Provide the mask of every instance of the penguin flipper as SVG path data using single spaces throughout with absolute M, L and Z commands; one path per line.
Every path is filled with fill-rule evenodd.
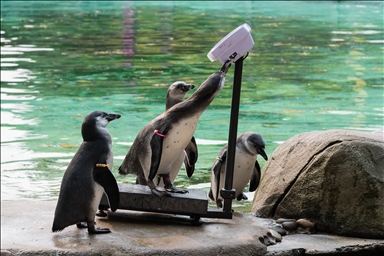
M 190 142 L 187 146 L 184 151 L 185 153 L 184 163 L 188 178 L 189 178 L 193 175 L 194 171 L 195 164 L 197 160 L 198 156 L 198 151 L 196 142 L 194 137 L 192 137 Z
M 111 209 L 114 213 L 116 211 L 119 205 L 119 201 L 120 197 L 119 191 L 116 179 L 115 178 L 111 172 L 107 167 L 94 167 L 93 172 L 93 179 L 103 187 L 106 194 L 107 194 Z
M 249 191 L 252 192 L 256 190 L 259 184 L 260 180 L 261 173 L 261 169 L 259 164 L 257 160 L 255 161 L 255 165 L 251 176 L 249 188 Z
M 151 163 L 150 170 L 148 178 L 149 180 L 153 180 L 157 173 L 159 167 L 162 154 L 163 141 L 163 137 L 156 134 L 154 134 L 150 142 L 150 145 L 152 154 L 151 159 Z
M 214 174 L 214 178 L 216 187 L 216 195 L 214 195 L 217 202 L 220 192 L 220 182 L 221 170 L 223 166 L 225 168 L 226 159 L 227 151 L 226 149 L 222 151 L 221 150 L 219 157 L 218 155 L 217 159 L 212 168 Z

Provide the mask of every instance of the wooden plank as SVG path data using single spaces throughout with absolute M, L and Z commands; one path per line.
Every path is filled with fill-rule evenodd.
M 157 196 L 152 194 L 148 186 L 133 184 L 128 184 L 118 183 L 120 194 L 120 200 L 119 209 L 166 213 L 188 215 L 203 215 L 207 214 L 208 204 L 208 199 L 205 191 L 199 190 L 188 189 L 188 193 L 183 194 L 175 193 L 171 193 L 173 197 L 164 197 L 160 198 Z M 109 208 L 109 205 L 106 196 L 104 195 L 100 203 L 101 207 Z

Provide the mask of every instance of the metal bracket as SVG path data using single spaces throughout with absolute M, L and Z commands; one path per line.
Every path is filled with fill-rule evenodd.
M 236 191 L 235 189 L 227 190 L 223 188 L 220 192 L 221 197 L 225 199 L 235 199 L 235 195 Z

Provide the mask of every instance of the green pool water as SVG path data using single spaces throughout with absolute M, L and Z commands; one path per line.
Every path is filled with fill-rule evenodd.
M 95 109 L 122 114 L 121 118 L 109 124 L 108 129 L 113 139 L 114 160 L 113 173 L 119 182 L 132 183 L 136 177 L 119 175 L 117 170 L 135 137 L 143 126 L 164 111 L 167 87 L 174 81 L 183 80 L 199 86 L 209 75 L 222 67 L 218 62 L 210 62 L 206 55 L 218 41 L 237 26 L 246 23 L 251 27 L 255 44 L 244 62 L 238 133 L 253 131 L 262 134 L 266 142 L 266 152 L 270 156 L 277 146 L 296 134 L 316 130 L 339 129 L 353 129 L 370 132 L 384 127 L 383 95 L 383 55 L 384 49 L 383 2 L 316 1 L 277 1 L 221 2 L 173 1 L 167 2 L 127 1 L 116 2 L 86 1 L 19 2 L 1 1 L 1 200 L 35 199 L 50 200 L 57 198 L 63 173 L 82 140 L 80 130 L 84 116 Z M 176 186 L 208 190 L 211 167 L 217 154 L 227 141 L 229 124 L 234 68 L 230 68 L 224 88 L 201 117 L 195 135 L 199 149 L 199 157 L 194 175 L 188 179 L 183 168 L 175 182 Z M 251 201 L 234 204 L 239 208 L 248 206 Z M 259 162 L 262 167 L 266 162 L 259 156 Z

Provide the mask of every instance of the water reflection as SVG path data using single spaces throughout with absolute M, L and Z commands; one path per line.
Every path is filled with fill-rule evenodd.
M 80 128 L 82 120 L 88 112 L 98 109 L 122 114 L 122 118 L 108 127 L 114 142 L 115 164 L 112 170 L 119 182 L 134 182 L 134 178 L 117 176 L 117 169 L 141 127 L 164 110 L 167 86 L 178 79 L 198 85 L 220 67 L 217 63 L 210 63 L 205 54 L 227 33 L 245 21 L 251 26 L 255 45 L 244 64 L 239 124 L 239 132 L 252 131 L 261 133 L 267 142 L 266 152 L 270 155 L 277 146 L 295 134 L 315 130 L 342 128 L 372 131 L 383 126 L 383 65 L 382 61 L 383 43 L 382 3 L 374 3 L 290 1 L 272 3 L 260 1 L 234 2 L 193 2 L 167 1 L 163 3 L 143 1 L 121 2 L 43 2 L 38 3 L 28 2 L 2 2 L 1 61 L 1 107 L 2 191 L 3 199 L 30 198 L 51 199 L 57 197 L 58 189 L 64 170 L 81 141 Z M 217 154 L 227 140 L 233 75 L 229 72 L 225 87 L 202 116 L 195 135 L 201 153 L 192 180 L 180 175 L 176 186 L 209 189 L 210 169 Z
M 15 70 L 7 70 L 1 71 L 1 82 L 24 82 L 37 77 L 35 76 L 33 76 L 31 71 L 30 71 L 26 69 L 17 69 Z M 1 66 L 3 67 L 8 66 L 17 66 L 17 64 L 11 63 L 5 63 L 6 64 Z

